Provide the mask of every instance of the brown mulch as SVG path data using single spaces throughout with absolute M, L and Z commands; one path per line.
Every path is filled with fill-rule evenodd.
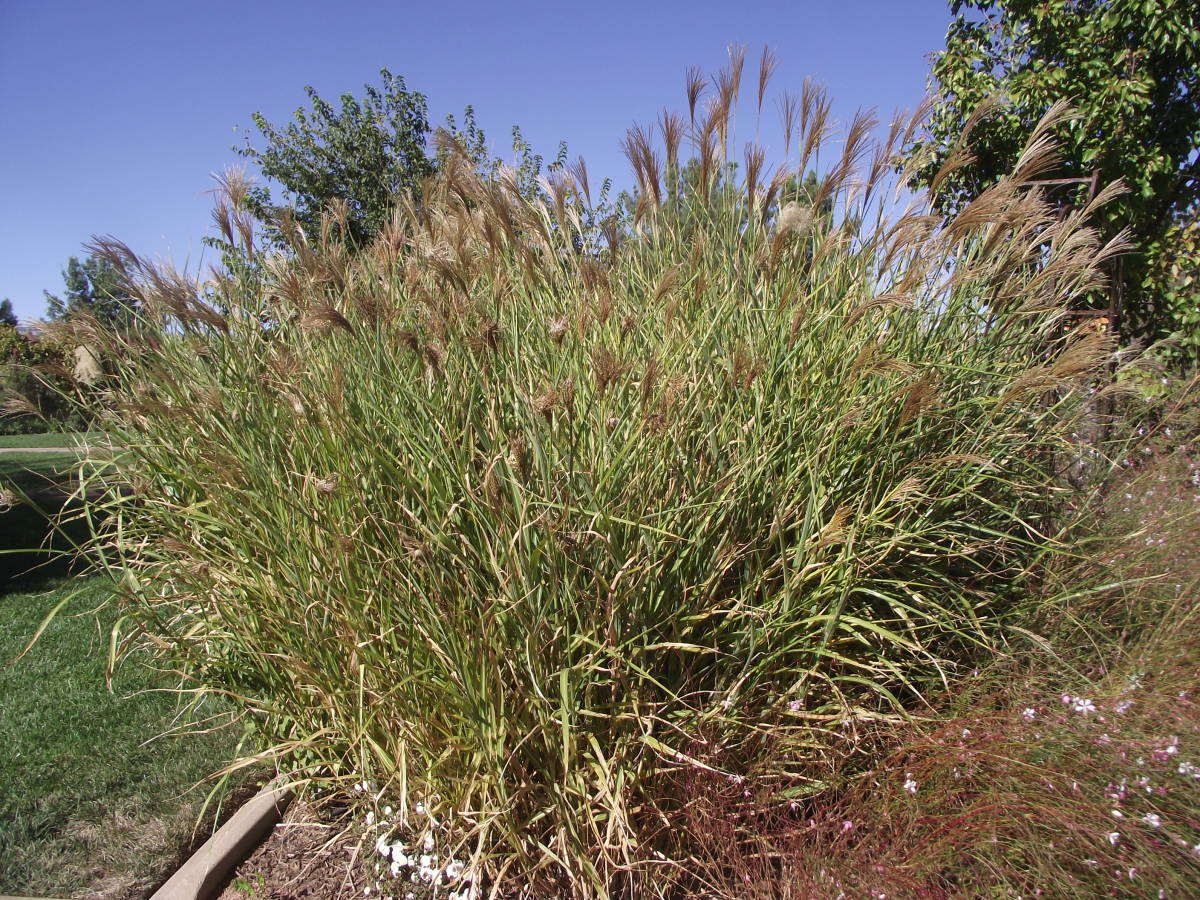
M 355 829 L 344 809 L 329 806 L 317 808 L 305 801 L 296 800 L 263 843 L 236 870 L 217 900 L 343 900 L 364 897 L 364 888 L 374 881 L 365 874 L 365 860 L 361 857 L 372 849 L 360 843 L 361 829 Z

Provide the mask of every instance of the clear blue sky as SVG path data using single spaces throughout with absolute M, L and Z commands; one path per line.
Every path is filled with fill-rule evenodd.
M 764 42 L 781 60 L 771 90 L 798 90 L 808 74 L 828 87 L 842 122 L 858 107 L 876 107 L 882 116 L 917 105 L 926 89 L 929 54 L 941 47 L 950 17 L 944 0 L 798 0 L 790 2 L 500 2 L 375 2 L 124 0 L 0 0 L 0 298 L 10 297 L 22 319 L 43 315 L 43 289 L 61 292 L 64 263 L 94 234 L 113 234 L 150 258 L 171 258 L 195 271 L 209 227 L 210 174 L 238 161 L 231 148 L 251 126 L 250 113 L 260 111 L 277 123 L 305 102 L 303 86 L 311 83 L 327 100 L 360 89 L 385 66 L 428 97 L 433 124 L 471 103 L 495 153 L 509 157 L 511 125 L 519 124 L 538 152 L 552 159 L 561 138 L 587 161 L 594 184 L 606 175 L 623 185 L 631 180 L 617 143 L 631 123 L 649 123 L 665 105 L 684 112 L 683 73 L 692 64 L 714 73 L 725 61 L 730 42 L 748 45 L 747 83 Z

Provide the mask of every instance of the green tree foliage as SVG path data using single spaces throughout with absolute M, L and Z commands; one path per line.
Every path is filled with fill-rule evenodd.
M 119 328 L 129 323 L 134 311 L 132 299 L 122 287 L 118 275 L 111 262 L 101 257 L 93 255 L 81 262 L 77 257 L 71 257 L 63 274 L 65 289 L 61 296 L 44 292 L 47 304 L 47 316 L 50 320 L 61 321 L 78 312 L 87 312 L 108 326 Z
M 24 334 L 8 323 L 0 323 L 0 408 L 0 434 L 27 433 L 80 427 L 84 420 L 77 405 L 67 399 L 72 384 L 68 374 L 71 364 L 71 353 L 63 344 L 55 340 Z
M 273 125 L 259 112 L 252 119 L 266 143 L 262 150 L 248 144 L 236 150 L 257 165 L 262 175 L 282 185 L 284 205 L 293 208 L 296 222 L 312 238 L 318 234 L 322 215 L 332 200 L 346 203 L 346 229 L 352 242 L 358 246 L 383 229 L 399 196 L 416 191 L 422 180 L 434 171 L 435 161 L 428 156 L 426 142 L 430 132 L 425 95 L 408 90 L 404 79 L 382 69 L 382 87 L 365 85 L 366 95 L 361 101 L 349 93 L 341 95 L 339 110 L 320 97 L 312 86 L 305 87 L 312 109 L 297 108 L 293 121 L 285 126 Z M 273 202 L 268 188 L 256 187 L 251 197 L 257 217 L 269 222 L 279 208 Z
M 951 9 L 956 16 L 932 71 L 936 99 L 926 138 L 909 152 L 929 154 L 917 182 L 934 187 L 939 210 L 949 216 L 1012 168 L 1033 125 L 1055 101 L 1068 101 L 1077 113 L 1060 131 L 1061 159 L 1032 176 L 1046 178 L 1084 177 L 1098 171 L 1100 186 L 1122 179 L 1129 193 L 1104 209 L 1101 222 L 1110 235 L 1127 226 L 1138 248 L 1118 269 L 1125 298 L 1123 329 L 1128 336 L 1154 340 L 1175 333 L 1183 355 L 1200 358 L 1200 319 L 1194 282 L 1182 283 L 1180 272 L 1195 270 L 1195 261 L 1178 260 L 1176 231 L 1194 229 L 1200 188 L 1200 6 L 1179 0 L 952 0 Z M 937 173 L 957 152 L 964 129 L 969 129 L 970 156 L 938 182 Z M 1056 196 L 1079 203 L 1086 189 L 1063 189 Z
M 292 123 L 273 125 L 259 112 L 252 118 L 265 144 L 261 149 L 251 146 L 249 134 L 244 145 L 233 149 L 254 164 L 262 177 L 283 187 L 279 203 L 273 199 L 268 186 L 243 187 L 246 208 L 262 225 L 264 237 L 277 250 L 289 246 L 280 214 L 286 212 L 314 244 L 319 239 L 322 217 L 332 206 L 338 209 L 344 235 L 352 247 L 361 247 L 376 237 L 391 219 L 396 204 L 406 196 L 419 200 L 422 182 L 445 165 L 451 145 L 456 145 L 455 155 L 470 160 L 480 176 L 497 177 L 502 161 L 489 155 L 485 133 L 478 125 L 473 108 L 467 105 L 460 120 L 449 114 L 436 135 L 429 121 L 426 96 L 408 89 L 404 79 L 382 68 L 380 86 L 366 84 L 362 100 L 347 92 L 336 109 L 309 86 L 305 88 L 312 109 L 297 108 Z M 561 142 L 556 160 L 545 167 L 543 156 L 536 154 L 517 126 L 513 126 L 513 172 L 523 196 L 548 198 L 541 178 L 566 166 L 566 145 Z M 247 256 L 243 241 L 227 235 L 205 241 L 222 252 L 227 265 L 231 259 Z

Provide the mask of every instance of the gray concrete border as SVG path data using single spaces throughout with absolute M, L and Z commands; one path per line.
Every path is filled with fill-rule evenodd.
M 293 792 L 285 781 L 271 783 L 245 804 L 151 896 L 150 900 L 208 900 L 221 887 L 232 872 L 268 834 L 286 810 L 293 797 Z

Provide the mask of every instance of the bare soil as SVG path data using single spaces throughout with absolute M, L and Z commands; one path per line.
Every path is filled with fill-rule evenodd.
M 351 820 L 344 810 L 334 806 L 316 807 L 302 800 L 296 800 L 263 843 L 235 871 L 217 900 L 339 900 L 364 897 L 364 889 L 375 881 L 366 874 L 362 854 L 371 848 L 362 847 L 361 831 L 351 827 Z

